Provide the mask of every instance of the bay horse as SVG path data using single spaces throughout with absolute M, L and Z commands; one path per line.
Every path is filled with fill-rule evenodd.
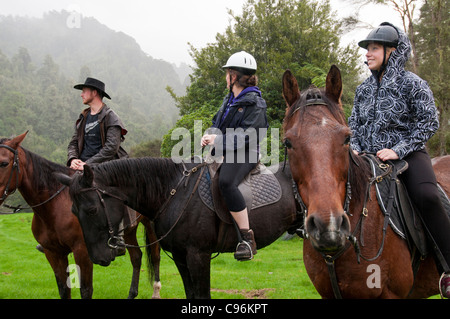
M 113 240 L 123 209 L 121 205 L 125 204 L 143 214 L 154 221 L 156 233 L 163 249 L 172 253 L 173 259 L 182 278 L 185 290 L 186 298 L 211 298 L 210 289 L 210 273 L 211 255 L 216 252 L 234 252 L 238 242 L 236 230 L 233 225 L 222 222 L 215 212 L 203 203 L 197 190 L 200 179 L 207 169 L 206 163 L 177 163 L 169 158 L 137 158 L 135 159 L 122 159 L 101 164 L 93 170 L 85 166 L 84 174 L 75 176 L 59 176 L 59 180 L 70 187 L 70 194 L 73 201 L 73 210 L 77 212 L 94 262 L 107 264 L 112 256 L 107 242 Z M 265 247 L 280 237 L 297 219 L 296 203 L 292 189 L 292 180 L 290 175 L 279 169 L 274 173 L 282 190 L 281 200 L 273 204 L 250 210 L 249 215 L 250 228 L 253 229 L 258 250 Z
M 68 268 L 68 256 L 71 251 L 80 270 L 80 294 L 83 299 L 91 299 L 93 292 L 93 264 L 89 256 L 78 219 L 71 212 L 72 203 L 69 196 L 67 187 L 61 185 L 52 174 L 56 172 L 72 175 L 76 172 L 67 167 L 49 161 L 31 152 L 20 146 L 27 133 L 26 132 L 12 139 L 0 139 L 0 202 L 0 206 L 8 196 L 18 189 L 27 203 L 33 210 L 32 231 L 36 240 L 43 247 L 44 253 L 54 272 L 60 297 L 64 299 L 71 298 L 71 289 L 67 284 L 69 275 Z M 140 248 L 128 248 L 133 269 L 133 273 L 128 298 L 132 299 L 137 297 L 142 255 Z M 160 247 L 156 244 L 147 254 L 150 279 L 154 273 L 155 278 L 153 298 L 159 298 L 160 281 L 159 277 Z M 139 216 L 133 226 L 124 231 L 124 240 L 131 245 L 138 245 L 136 237 L 137 225 L 142 222 L 151 241 L 156 239 L 149 220 Z
M 412 257 L 406 241 L 399 236 L 388 226 L 383 237 L 384 217 L 376 200 L 375 187 L 371 187 L 369 198 L 365 200 L 371 171 L 368 163 L 360 156 L 354 155 L 350 147 L 351 132 L 347 124 L 341 103 L 342 85 L 340 71 L 334 64 L 327 75 L 325 88 L 310 88 L 300 93 L 297 80 L 289 70 L 284 73 L 282 81 L 283 87 L 283 95 L 287 105 L 283 126 L 284 132 L 284 142 L 287 150 L 291 171 L 304 206 L 305 218 L 304 263 L 308 274 L 319 294 L 324 298 L 423 298 L 439 293 L 438 286 L 439 279 L 437 269 L 431 254 L 422 262 L 415 278 L 413 277 Z M 448 180 L 450 165 L 439 169 L 437 176 L 446 175 L 446 187 L 448 193 L 450 185 Z M 353 244 L 360 246 L 360 256 L 367 256 L 358 264 L 357 251 L 353 249 L 349 239 L 356 240 Z M 356 230 L 359 239 L 353 236 Z

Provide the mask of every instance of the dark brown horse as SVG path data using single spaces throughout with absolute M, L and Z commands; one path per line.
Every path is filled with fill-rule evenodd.
M 67 283 L 68 275 L 68 254 L 72 251 L 76 263 L 80 269 L 80 290 L 82 298 L 91 298 L 93 291 L 92 281 L 93 265 L 89 257 L 79 222 L 71 211 L 72 202 L 68 193 L 68 188 L 63 187 L 54 177 L 52 173 L 59 172 L 72 175 L 75 171 L 47 160 L 19 146 L 27 134 L 27 132 L 12 139 L 0 139 L 0 201 L 0 206 L 6 198 L 18 188 L 27 203 L 33 209 L 32 232 L 38 243 L 42 245 L 45 255 L 51 266 L 55 275 L 60 297 L 65 299 L 71 297 L 71 290 Z M 133 274 L 128 299 L 137 297 L 142 254 L 140 248 L 129 248 L 130 259 L 133 266 Z M 139 245 L 135 236 L 139 220 L 144 226 L 151 242 L 156 239 L 149 220 L 139 215 L 134 227 L 127 228 L 124 235 L 124 240 L 131 245 Z M 152 247 L 149 259 L 149 267 L 155 276 L 153 297 L 158 298 L 160 286 L 159 277 L 159 245 Z
M 187 298 L 210 298 L 210 266 L 212 252 L 234 252 L 238 241 L 235 228 L 232 224 L 223 223 L 219 217 L 203 203 L 197 191 L 200 179 L 207 169 L 205 163 L 175 163 L 169 158 L 138 158 L 136 159 L 122 159 L 101 164 L 93 171 L 85 166 L 84 175 L 68 176 L 60 176 L 59 180 L 70 187 L 70 194 L 73 201 L 73 210 L 78 214 L 92 259 L 101 264 L 108 265 L 111 258 L 108 243 L 111 239 L 111 233 L 115 235 L 123 210 L 124 203 L 153 220 L 162 248 L 172 253 L 173 258 L 182 278 Z M 280 237 L 297 220 L 296 205 L 292 190 L 292 180 L 290 175 L 275 167 L 275 176 L 281 186 L 281 197 L 278 202 L 251 210 L 249 214 L 250 227 L 254 232 L 258 249 L 265 247 Z
M 360 156 L 352 156 L 349 144 L 351 132 L 347 125 L 340 100 L 342 92 L 342 85 L 340 71 L 336 66 L 332 66 L 327 76 L 325 89 L 312 88 L 300 93 L 296 79 L 288 69 L 283 76 L 283 94 L 288 106 L 286 112 L 283 126 L 292 175 L 297 184 L 299 193 L 306 209 L 305 229 L 308 240 L 304 240 L 304 261 L 307 272 L 317 290 L 323 298 L 333 298 L 340 293 L 343 298 L 424 298 L 438 293 L 438 273 L 432 257 L 427 257 L 421 264 L 415 279 L 411 263 L 412 257 L 405 241 L 388 226 L 384 237 L 383 230 L 384 217 L 377 202 L 374 186 L 370 191 L 370 197 L 365 202 L 365 196 L 371 172 L 368 163 Z M 446 185 L 448 192 L 450 168 L 448 164 L 438 170 L 438 180 Z M 356 234 L 359 240 L 363 239 L 364 245 L 359 241 L 360 254 L 371 261 L 363 259 L 358 264 L 357 255 L 348 239 L 354 239 Z M 439 176 L 447 176 L 447 181 L 443 181 Z M 333 290 L 332 281 L 337 283 Z

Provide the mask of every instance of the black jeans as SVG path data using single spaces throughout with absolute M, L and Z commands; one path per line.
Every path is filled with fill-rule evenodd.
M 245 163 L 239 163 L 235 155 L 234 161 L 226 162 L 225 158 L 220 170 L 219 181 L 219 185 L 222 195 L 223 195 L 228 209 L 233 212 L 237 212 L 241 211 L 246 208 L 246 204 L 245 200 L 243 196 L 238 188 L 239 185 L 250 172 L 256 167 L 257 163 L 255 160 L 249 160 L 248 152 L 245 155 Z
M 443 255 L 448 265 L 450 266 L 450 220 L 441 202 L 437 186 L 436 176 L 433 170 L 430 158 L 426 150 L 422 150 L 411 153 L 403 159 L 408 162 L 409 168 L 400 176 L 405 185 L 411 199 L 418 209 L 425 224 Z

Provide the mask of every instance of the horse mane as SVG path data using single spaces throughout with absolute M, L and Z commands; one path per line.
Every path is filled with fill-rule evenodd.
M 363 201 L 365 197 L 368 183 L 371 176 L 371 172 L 369 164 L 362 156 L 358 156 L 351 154 L 350 163 L 350 181 L 352 193 L 352 198 L 358 199 L 361 201 Z M 351 149 L 350 152 L 354 152 Z
M 25 154 L 27 162 L 32 164 L 33 170 L 35 176 L 32 180 L 32 186 L 36 191 L 40 191 L 47 190 L 52 193 L 58 191 L 62 186 L 60 182 L 56 179 L 53 173 L 58 172 L 63 173 L 67 175 L 72 175 L 73 171 L 69 168 L 65 166 L 59 164 L 46 159 L 41 156 L 30 151 L 26 149 L 21 146 L 19 147 Z M 0 144 L 4 144 L 11 139 L 5 138 L 0 139 Z
M 150 201 L 162 204 L 170 192 L 177 185 L 172 183 L 182 171 L 181 164 L 174 163 L 170 158 L 160 158 L 144 157 L 142 158 L 128 158 L 105 162 L 99 165 L 94 168 L 95 181 L 103 185 L 112 186 L 119 186 L 123 188 L 130 187 L 138 190 L 135 195 L 137 202 L 145 202 Z
M 288 111 L 287 118 L 291 118 L 296 112 L 300 112 L 300 118 L 304 118 L 304 114 L 309 107 L 317 105 L 323 105 L 322 100 L 330 112 L 337 121 L 342 125 L 346 125 L 345 115 L 341 106 L 341 105 L 332 100 L 326 95 L 325 88 L 318 88 L 312 84 L 307 90 L 301 92 L 300 98 L 294 103 L 293 103 Z M 315 100 L 321 101 L 316 104 L 309 102 Z

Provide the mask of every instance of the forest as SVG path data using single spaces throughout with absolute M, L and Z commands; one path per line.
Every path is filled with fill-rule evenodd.
M 181 97 L 172 92 L 182 117 L 171 131 L 165 135 L 161 149 L 163 156 L 170 156 L 174 145 L 179 144 L 179 137 L 171 134 L 175 128 L 183 127 L 190 130 L 190 135 L 194 137 L 194 121 L 202 121 L 203 131 L 211 125 L 211 119 L 218 109 L 226 92 L 225 72 L 220 68 L 232 53 L 243 50 L 252 53 L 258 63 L 259 86 L 268 105 L 269 126 L 280 128 L 284 115 L 285 103 L 281 95 L 281 78 L 284 71 L 289 68 L 299 81 L 300 89 L 306 89 L 311 83 L 319 87 L 324 87 L 326 75 L 331 65 L 335 64 L 340 68 L 343 79 L 343 95 L 342 100 L 345 113 L 349 116 L 352 108 L 355 89 L 369 74 L 356 44 L 359 39 L 346 46 L 341 45 L 341 37 L 350 30 L 358 27 L 365 22 L 359 20 L 357 13 L 344 19 L 338 19 L 331 7 L 329 1 L 305 0 L 296 1 L 292 0 L 248 0 L 240 14 L 229 13 L 233 23 L 222 33 L 217 34 L 215 42 L 204 48 L 191 48 L 191 53 L 196 64 L 187 93 Z M 417 1 L 383 0 L 356 0 L 347 2 L 363 4 L 374 3 L 381 5 L 387 4 L 386 10 L 396 10 L 401 16 L 403 24 L 398 26 L 406 31 L 413 43 L 413 56 L 406 69 L 412 71 L 427 81 L 433 91 L 436 105 L 440 115 L 440 128 L 427 145 L 428 150 L 432 156 L 448 154 L 450 150 L 449 113 L 449 57 L 450 35 L 448 1 L 436 0 Z M 191 149 L 195 150 L 192 139 Z M 283 158 L 283 150 L 278 152 Z
M 154 59 L 144 53 L 134 39 L 123 33 L 114 31 L 92 18 L 82 18 L 81 28 L 68 28 L 66 24 L 69 12 L 48 12 L 43 18 L 0 16 L 0 136 L 5 137 L 15 136 L 29 130 L 24 146 L 36 153 L 53 161 L 64 164 L 67 158 L 67 145 L 74 131 L 74 125 L 79 113 L 86 107 L 82 103 L 79 91 L 72 88 L 75 84 L 84 83 L 86 77 L 91 76 L 102 80 L 106 85 L 106 90 L 113 99 L 103 101 L 117 112 L 125 124 L 128 131 L 123 147 L 130 152 L 141 145 L 150 145 L 161 138 L 175 123 L 179 117 L 177 107 L 165 87 L 170 86 L 180 95 L 185 91 L 185 79 L 179 78 L 177 67 L 168 62 Z
M 211 124 L 211 120 L 226 93 L 225 74 L 221 67 L 232 53 L 242 50 L 252 53 L 258 62 L 259 86 L 268 105 L 269 125 L 275 128 L 281 128 L 285 105 L 281 92 L 281 76 L 286 69 L 291 69 L 303 89 L 312 84 L 323 87 L 325 77 L 331 65 L 336 64 L 341 69 L 344 85 L 343 106 L 348 117 L 351 111 L 355 87 L 368 75 L 355 41 L 347 46 L 341 45 L 341 37 L 350 29 L 358 26 L 358 19 L 337 19 L 328 1 L 310 0 L 248 0 L 240 13 L 229 12 L 230 24 L 224 31 L 216 35 L 216 41 L 202 48 L 190 47 L 190 53 L 195 63 L 191 71 L 186 65 L 178 67 L 164 61 L 154 59 L 143 52 L 134 39 L 124 33 L 114 31 L 92 18 L 83 17 L 81 28 L 68 28 L 66 23 L 69 12 L 50 12 L 39 18 L 0 16 L 0 136 L 7 137 L 30 131 L 24 143 L 25 147 L 55 162 L 65 163 L 68 142 L 73 132 L 74 122 L 83 107 L 78 91 L 73 89 L 74 84 L 82 83 L 87 76 L 97 77 L 106 83 L 106 89 L 113 99 L 104 101 L 120 115 L 129 131 L 123 147 L 134 156 L 170 156 L 172 147 L 180 141 L 171 135 L 175 128 L 183 127 L 193 133 L 194 121 L 202 121 L 204 131 Z M 403 26 L 414 38 L 415 53 L 413 63 L 407 67 L 429 82 L 440 114 L 441 128 L 427 146 L 433 156 L 447 154 L 450 150 L 449 115 L 449 18 L 448 1 L 427 0 L 415 11 L 421 14 Z M 394 2 L 398 0 L 364 0 L 368 2 Z M 190 71 L 189 79 L 178 76 Z

